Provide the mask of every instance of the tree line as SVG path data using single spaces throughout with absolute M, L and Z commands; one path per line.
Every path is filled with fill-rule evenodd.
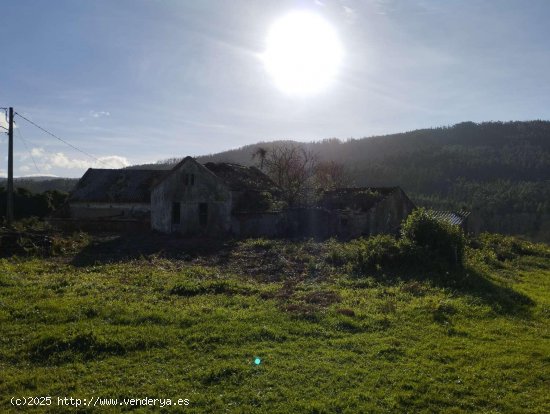
M 34 193 L 24 188 L 19 187 L 14 190 L 14 215 L 15 219 L 20 219 L 30 217 L 44 218 L 62 207 L 67 199 L 68 193 L 56 190 L 50 190 L 40 193 Z M 0 187 L 0 218 L 4 221 L 6 216 L 7 194 L 5 187 Z

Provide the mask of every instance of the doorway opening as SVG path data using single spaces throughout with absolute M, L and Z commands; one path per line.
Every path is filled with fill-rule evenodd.
M 199 224 L 202 226 L 206 226 L 208 221 L 208 204 L 206 203 L 199 203 Z

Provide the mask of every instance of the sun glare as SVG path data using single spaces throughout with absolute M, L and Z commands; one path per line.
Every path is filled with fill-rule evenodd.
M 262 57 L 267 70 L 274 80 L 275 84 L 284 92 L 293 95 L 309 95 L 325 89 L 336 76 L 342 57 L 342 49 L 336 33 L 332 26 L 318 15 L 306 12 L 293 12 L 275 22 L 271 27 L 268 33 L 266 50 Z

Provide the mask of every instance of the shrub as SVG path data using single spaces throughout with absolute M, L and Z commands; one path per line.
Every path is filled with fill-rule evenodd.
M 546 246 L 519 239 L 515 237 L 497 234 L 483 233 L 472 243 L 473 247 L 481 249 L 492 255 L 496 256 L 496 259 L 500 261 L 512 260 L 520 256 L 533 256 L 550 257 L 550 250 Z
M 361 273 L 379 270 L 380 268 L 389 266 L 395 264 L 400 255 L 400 248 L 398 242 L 394 237 L 387 235 L 377 235 L 366 239 L 362 239 L 353 240 L 347 243 L 340 243 L 333 241 L 329 241 L 327 245 L 328 249 L 327 260 L 331 263 L 337 265 L 344 265 L 348 267 L 348 270 Z
M 429 260 L 442 261 L 452 264 L 461 264 L 464 254 L 465 238 L 461 228 L 451 224 L 437 219 L 429 214 L 426 210 L 421 208 L 414 211 L 407 217 L 402 226 L 402 245 L 404 250 L 417 248 L 415 255 L 419 260 Z

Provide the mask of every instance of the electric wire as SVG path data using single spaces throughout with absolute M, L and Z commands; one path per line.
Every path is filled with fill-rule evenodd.
M 53 137 L 74 149 L 79 152 L 93 159 L 97 162 L 102 164 L 107 165 L 105 162 L 90 154 L 85 151 L 80 149 L 61 138 L 42 127 L 38 125 L 29 119 L 25 117 L 17 112 L 15 112 L 15 115 L 17 115 L 23 119 L 39 129 L 45 133 Z
M 25 139 L 24 139 L 19 127 L 18 128 L 14 128 L 16 129 L 19 136 L 29 154 L 32 161 L 37 171 L 41 176 L 42 174 L 42 173 L 37 164 L 32 154 L 32 152 L 29 148 Z

